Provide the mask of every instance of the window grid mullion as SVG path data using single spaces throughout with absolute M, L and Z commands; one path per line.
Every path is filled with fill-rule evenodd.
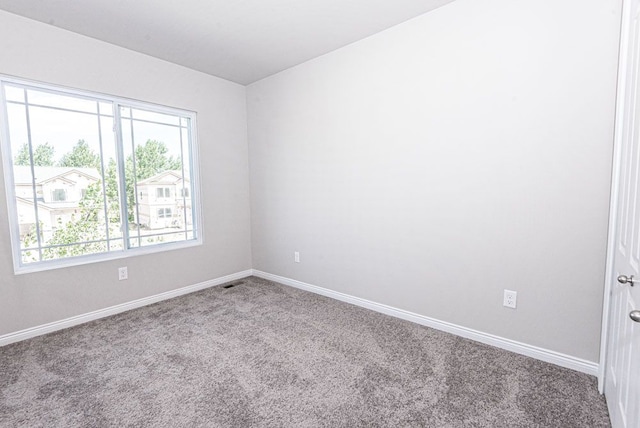
M 195 205 L 201 203 L 196 199 L 200 196 L 195 191 L 195 180 L 197 180 L 195 174 L 197 170 L 193 164 L 194 147 L 193 146 L 194 137 L 192 132 L 194 125 L 192 118 L 188 118 L 188 125 L 187 127 L 188 139 L 190 143 L 190 148 L 187 160 L 189 162 L 190 172 L 190 184 L 191 212 L 193 236 L 194 240 L 201 235 L 199 230 L 200 226 L 197 221 L 197 211 L 199 208 Z M 183 164 L 184 162 L 184 155 L 183 157 Z
M 25 106 L 25 116 L 27 132 L 27 139 L 29 152 L 32 190 L 33 196 L 33 201 L 35 220 L 37 243 L 38 241 L 38 247 L 39 261 L 42 261 L 42 242 L 39 215 L 35 170 L 31 128 L 30 114 L 29 110 L 28 91 L 24 88 Z
M 94 116 L 99 113 L 80 110 L 65 108 L 56 106 L 48 105 L 33 103 L 29 103 L 30 106 L 33 107 L 48 109 L 59 111 L 74 113 L 88 115 L 92 115 Z M 7 101 L 7 104 L 22 105 L 26 105 L 26 103 L 17 101 Z M 99 104 L 101 101 L 95 101 Z M 112 117 L 107 115 L 103 116 Z
M 186 205 L 185 182 L 185 173 L 184 150 L 183 137 L 182 126 L 179 133 L 180 137 L 181 166 L 181 174 L 182 184 L 181 182 L 182 189 L 181 194 L 183 205 L 183 215 L 185 234 L 185 240 L 188 239 L 187 224 L 187 209 Z M 182 123 L 182 117 L 178 120 Z
M 126 190 L 125 167 L 124 146 L 122 133 L 121 112 L 122 105 L 116 103 L 114 106 L 114 112 L 115 118 L 114 123 L 116 143 L 116 151 L 118 174 L 118 181 L 120 208 L 121 228 L 123 243 L 123 249 L 129 248 L 128 214 L 128 206 Z
M 104 159 L 103 145 L 102 132 L 102 123 L 101 125 L 102 118 L 100 114 L 100 102 L 96 101 L 98 116 L 97 115 L 98 127 L 98 138 L 100 158 L 101 181 L 101 185 L 103 198 L 103 211 L 105 223 L 105 228 L 107 247 L 107 251 L 110 251 L 110 241 L 109 224 L 110 222 L 108 212 L 108 206 L 107 201 L 105 176 Z
M 134 121 L 133 116 L 133 109 L 130 109 L 130 128 L 131 138 L 132 154 L 131 152 L 132 161 L 133 189 L 135 213 L 136 228 L 137 234 L 138 243 L 138 247 L 142 246 L 140 230 L 139 223 L 139 207 L 137 191 L 137 161 L 135 153 Z M 129 226 L 128 221 L 127 223 L 128 228 Z

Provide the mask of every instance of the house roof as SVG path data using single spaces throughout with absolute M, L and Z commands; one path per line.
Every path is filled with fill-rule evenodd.
M 181 171 L 177 170 L 168 170 L 170 171 L 165 171 L 145 179 L 137 182 L 137 185 L 162 184 L 174 184 L 179 181 L 183 179 Z M 184 177 L 184 182 L 189 182 L 188 175 Z
M 16 201 L 19 205 L 20 204 L 28 205 L 30 207 L 34 207 L 34 203 L 32 199 L 28 199 L 20 197 L 16 197 Z M 48 211 L 50 211 L 54 209 L 54 208 L 49 205 L 42 202 L 38 202 L 38 208 L 40 209 L 44 209 Z
M 41 184 L 54 179 L 60 179 L 74 183 L 75 181 L 71 174 L 79 174 L 96 181 L 102 178 L 96 169 L 90 168 L 64 167 L 45 167 L 37 166 L 34 167 L 35 179 L 36 184 Z M 31 168 L 28 166 L 21 166 L 15 165 L 13 169 L 14 171 L 14 179 L 15 185 L 31 185 L 32 181 Z

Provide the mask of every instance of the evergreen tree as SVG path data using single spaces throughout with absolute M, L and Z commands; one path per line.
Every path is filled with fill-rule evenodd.
M 55 150 L 48 142 L 43 144 L 38 145 L 33 152 L 33 162 L 34 166 L 54 166 L 54 156 Z M 24 166 L 28 166 L 31 164 L 29 152 L 29 145 L 25 142 L 20 148 L 14 159 L 14 165 Z
M 181 169 L 181 163 L 179 159 L 176 159 L 172 156 L 167 156 L 168 149 L 164 143 L 156 140 L 147 140 L 146 144 L 137 146 L 135 150 L 135 157 L 136 177 L 137 181 L 143 180 L 164 171 L 171 170 L 177 170 Z
M 94 168 L 99 171 L 100 169 L 100 159 L 99 155 L 95 153 L 85 141 L 82 139 L 76 143 L 71 152 L 64 155 L 62 157 L 58 163 L 58 166 L 63 167 L 71 167 Z

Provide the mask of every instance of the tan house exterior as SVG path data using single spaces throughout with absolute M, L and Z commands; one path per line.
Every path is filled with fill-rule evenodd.
M 183 178 L 181 171 L 165 171 L 137 183 L 137 209 L 138 223 L 142 226 L 150 229 L 183 228 L 192 226 L 192 211 L 190 183 L 187 177 Z
M 47 241 L 60 224 L 64 224 L 79 212 L 79 203 L 90 185 L 99 181 L 101 177 L 96 169 L 88 168 L 62 167 L 34 167 L 35 180 L 32 179 L 31 166 L 14 166 L 14 179 L 18 219 L 21 238 L 35 228 L 36 220 L 36 213 L 34 205 L 34 190 L 33 183 L 35 183 L 35 197 L 38 202 L 38 219 L 40 221 L 42 237 Z
M 41 233 L 45 243 L 59 227 L 72 220 L 80 211 L 80 202 L 90 185 L 100 181 L 101 177 L 96 169 L 88 168 L 53 167 L 34 167 L 35 179 L 35 189 Z M 144 228 L 153 230 L 171 228 L 190 228 L 192 224 L 192 209 L 189 180 L 183 180 L 181 171 L 165 171 L 137 183 L 136 191 L 137 205 L 135 212 L 138 219 L 137 223 Z M 34 230 L 36 222 L 36 213 L 34 205 L 34 191 L 31 168 L 27 166 L 14 166 L 14 178 L 18 219 L 21 239 Z

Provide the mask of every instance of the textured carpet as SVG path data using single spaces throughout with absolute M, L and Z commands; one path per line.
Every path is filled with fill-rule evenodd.
M 0 348 L 0 427 L 17 427 L 381 427 L 609 427 L 605 400 L 599 394 L 593 377 L 275 283 L 251 277 L 232 288 L 217 287 Z

